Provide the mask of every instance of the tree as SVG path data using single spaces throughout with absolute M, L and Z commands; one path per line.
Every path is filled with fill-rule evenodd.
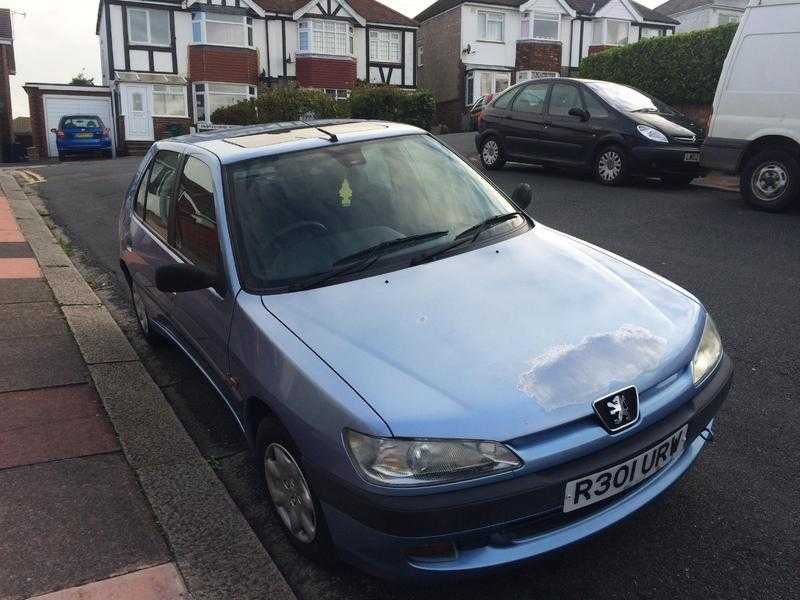
M 95 85 L 93 77 L 88 77 L 85 72 L 85 69 L 82 69 L 80 73 L 73 77 L 71 81 L 70 80 L 70 85 L 85 86 L 93 86 Z

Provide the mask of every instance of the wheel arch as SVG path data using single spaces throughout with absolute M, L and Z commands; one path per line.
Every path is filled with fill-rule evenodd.
M 738 173 L 743 171 L 749 160 L 761 151 L 772 148 L 785 150 L 791 152 L 794 156 L 800 160 L 800 144 L 792 138 L 780 135 L 767 135 L 756 139 L 749 143 L 744 150 L 737 166 Z

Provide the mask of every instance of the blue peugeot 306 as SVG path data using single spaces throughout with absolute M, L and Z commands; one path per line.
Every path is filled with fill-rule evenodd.
M 320 560 L 335 555 L 381 577 L 417 581 L 444 579 L 516 564 L 584 539 L 618 522 L 658 496 L 687 471 L 713 433 L 714 418 L 728 392 L 733 371 L 713 321 L 700 302 L 681 288 L 626 260 L 534 221 L 524 211 L 531 201 L 531 188 L 522 184 L 511 199 L 434 137 L 414 127 L 380 122 L 324 121 L 287 123 L 193 135 L 156 143 L 143 161 L 125 199 L 119 226 L 121 263 L 143 333 L 149 340 L 168 339 L 185 352 L 228 404 L 264 474 L 265 494 L 293 546 Z

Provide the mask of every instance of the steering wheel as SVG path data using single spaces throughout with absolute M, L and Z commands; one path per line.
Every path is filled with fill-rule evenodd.
M 298 231 L 305 229 L 312 230 L 316 232 L 315 238 L 321 235 L 327 234 L 329 230 L 325 225 L 319 222 L 309 221 L 299 221 L 283 228 L 276 233 L 272 242 L 280 246 L 280 241 L 285 237 Z

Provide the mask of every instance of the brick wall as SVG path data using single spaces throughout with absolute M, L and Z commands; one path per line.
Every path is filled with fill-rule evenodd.
M 357 69 L 356 60 L 352 58 L 323 58 L 311 56 L 298 56 L 296 60 L 296 79 L 298 84 L 303 87 L 331 88 L 342 89 L 351 89 L 355 87 L 357 80 Z
M 257 85 L 259 76 L 259 62 L 256 50 L 247 48 L 236 48 L 200 45 L 190 45 L 189 50 L 189 76 L 194 81 L 203 81 L 237 83 Z
M 10 74 L 13 69 L 13 50 L 11 46 L 3 44 L 0 47 L 0 162 L 5 162 L 9 159 L 10 145 L 13 139 L 12 109 L 10 87 L 9 80 Z
M 588 48 L 588 55 L 591 55 L 599 53 L 617 46 L 601 45 L 595 45 Z
M 177 124 L 181 129 L 179 135 L 189 134 L 191 122 L 189 118 L 164 117 L 153 117 L 154 132 L 155 140 L 165 139 L 174 136 L 170 131 L 170 126 L 173 124 Z
M 461 60 L 461 9 L 456 9 L 445 12 L 425 21 L 421 26 L 418 33 L 418 44 L 423 45 L 423 64 L 417 68 L 417 88 L 432 90 L 437 103 L 437 120 L 452 129 L 459 130 L 465 108 L 465 95 L 466 75 L 464 65 Z
M 516 47 L 516 70 L 532 70 L 560 72 L 561 70 L 562 46 L 560 42 L 549 42 L 529 41 L 518 41 Z

